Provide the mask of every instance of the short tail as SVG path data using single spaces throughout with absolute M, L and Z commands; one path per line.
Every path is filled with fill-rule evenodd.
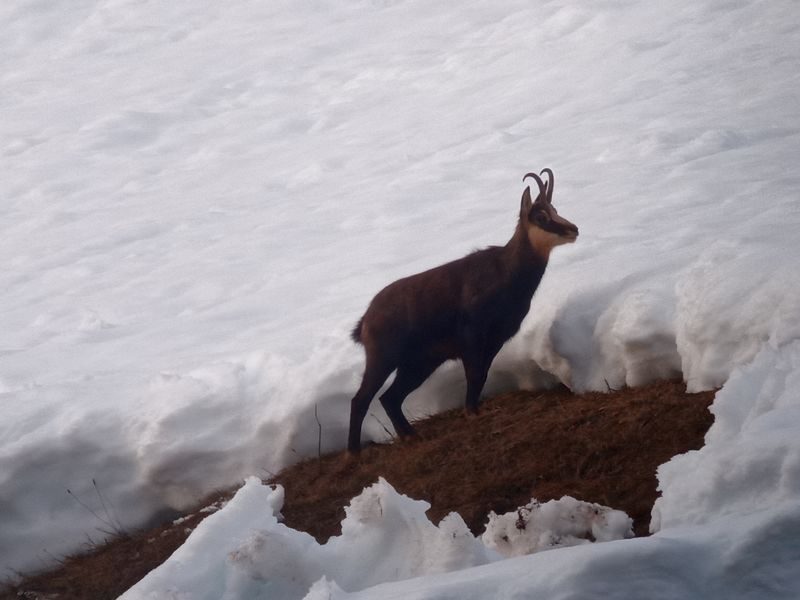
M 363 323 L 363 316 L 353 329 L 351 333 L 351 339 L 357 343 L 361 343 L 361 335 Z

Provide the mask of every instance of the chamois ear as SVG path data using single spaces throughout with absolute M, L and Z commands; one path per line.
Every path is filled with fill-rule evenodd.
M 520 214 L 526 217 L 530 211 L 532 207 L 532 202 L 530 188 L 528 185 L 525 189 L 522 195 L 521 203 L 520 208 Z

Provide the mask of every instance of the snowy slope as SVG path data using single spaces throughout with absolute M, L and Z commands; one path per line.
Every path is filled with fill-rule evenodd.
M 482 538 L 474 539 L 459 516 L 452 512 L 436 526 L 424 515 L 428 505 L 399 495 L 384 481 L 365 489 L 348 507 L 341 534 L 320 545 L 307 533 L 295 531 L 277 522 L 284 495 L 282 487 L 272 490 L 252 477 L 223 509 L 201 523 L 177 552 L 122 596 L 123 600 L 189 598 L 194 600 L 271 598 L 317 600 L 341 600 L 347 598 L 453 598 L 481 600 L 488 598 L 588 598 L 753 599 L 796 599 L 800 593 L 800 451 L 796 437 L 800 422 L 800 341 L 779 350 L 764 349 L 752 364 L 735 371 L 720 393 L 714 408 L 719 417 L 709 431 L 705 448 L 672 459 L 658 473 L 665 493 L 654 508 L 654 536 L 621 542 L 632 525 L 626 514 L 566 498 L 498 517 L 491 515 Z M 586 542 L 590 530 L 595 544 Z
M 665 534 L 686 522 L 709 524 L 734 488 L 725 515 L 771 507 L 800 498 L 791 466 L 798 447 L 788 434 L 777 439 L 742 424 L 781 399 L 773 418 L 791 428 L 798 395 L 774 382 L 799 370 L 791 342 L 800 338 L 800 213 L 796 159 L 800 154 L 800 16 L 791 2 L 576 3 L 474 2 L 434 6 L 421 2 L 136 2 L 132 0 L 86 0 L 64 4 L 22 0 L 0 6 L 0 202 L 0 290 L 0 566 L 18 569 L 42 566 L 105 526 L 65 490 L 103 514 L 92 478 L 126 527 L 138 526 L 163 508 L 185 506 L 210 489 L 269 472 L 316 450 L 315 405 L 323 422 L 325 450 L 343 446 L 349 398 L 357 384 L 363 358 L 346 334 L 376 290 L 393 279 L 507 239 L 513 228 L 523 172 L 550 165 L 557 175 L 555 204 L 582 232 L 577 245 L 557 250 L 521 333 L 499 356 L 488 388 L 547 385 L 554 375 L 578 390 L 637 383 L 681 373 L 692 390 L 721 386 L 739 366 L 737 391 L 720 393 L 707 449 L 661 468 L 664 497 L 656 508 Z M 459 404 L 462 384 L 457 366 L 445 369 L 406 403 L 412 416 Z M 761 452 L 776 474 L 758 480 Z M 739 450 L 753 457 L 728 479 Z M 367 418 L 365 435 L 384 436 L 376 419 Z

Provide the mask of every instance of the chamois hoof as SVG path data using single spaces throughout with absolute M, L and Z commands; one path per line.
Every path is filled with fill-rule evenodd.
M 419 434 L 414 430 L 413 429 L 406 431 L 397 433 L 397 438 L 401 441 L 405 443 L 419 438 Z

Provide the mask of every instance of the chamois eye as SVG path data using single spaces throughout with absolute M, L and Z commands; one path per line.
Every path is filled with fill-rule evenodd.
M 546 224 L 548 220 L 546 215 L 540 211 L 533 211 L 530 216 L 530 220 L 537 225 L 542 226 Z

